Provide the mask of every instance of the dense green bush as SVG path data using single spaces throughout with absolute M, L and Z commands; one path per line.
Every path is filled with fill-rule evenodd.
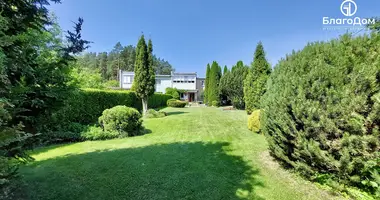
M 175 99 L 179 100 L 180 98 L 179 91 L 175 88 L 171 88 L 169 87 L 165 89 L 165 94 L 172 96 L 173 99 Z
M 259 133 L 261 129 L 260 118 L 260 110 L 256 110 L 254 111 L 249 115 L 248 120 L 248 129 L 254 132 Z
M 165 112 L 161 111 L 157 111 L 153 109 L 149 109 L 147 112 L 146 117 L 149 118 L 161 118 L 167 116 L 167 114 Z
M 172 97 L 172 96 L 165 94 L 161 94 L 155 93 L 155 94 L 148 98 L 148 107 L 151 108 L 159 108 L 166 107 L 167 100 L 171 99 Z
M 172 101 L 174 100 L 168 100 L 167 102 L 167 106 L 171 107 L 184 108 L 187 104 L 187 102 L 178 100 Z
M 380 35 L 373 34 L 369 36 L 353 37 L 349 35 L 345 35 L 338 39 L 326 43 L 320 42 L 307 45 L 302 51 L 294 52 L 279 62 L 268 82 L 268 89 L 262 100 L 262 104 L 265 111 L 262 116 L 263 130 L 267 137 L 272 154 L 287 165 L 296 169 L 310 179 L 315 179 L 324 174 L 328 174 L 331 180 L 337 181 L 341 184 L 355 186 L 366 190 L 380 197 L 380 136 L 379 132 L 380 118 Z
M 104 110 L 102 115 L 99 119 L 99 123 L 103 128 L 104 131 L 117 131 L 121 134 L 123 135 L 132 136 L 136 135 L 141 131 L 142 125 L 142 115 L 134 108 L 129 107 L 125 106 L 115 106 L 115 107 L 108 109 Z
M 213 101 L 212 102 L 212 106 L 217 107 L 221 106 L 220 105 L 220 101 L 215 101 L 217 100 Z
M 116 131 L 112 131 L 102 130 L 102 128 L 101 127 L 91 126 L 81 133 L 81 139 L 84 140 L 104 140 L 108 139 L 119 138 L 125 136 L 125 134 L 121 134 L 120 132 Z

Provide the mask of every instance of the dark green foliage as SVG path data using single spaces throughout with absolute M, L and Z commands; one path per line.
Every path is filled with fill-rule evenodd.
M 243 62 L 239 61 L 234 67 L 233 65 L 232 71 L 227 73 L 223 75 L 220 81 L 219 89 L 221 94 L 226 96 L 229 101 L 230 99 L 232 103 L 235 108 L 239 109 L 243 109 L 245 108 L 244 99 L 244 89 L 243 91 L 244 79 L 246 78 L 248 71 L 248 67 L 244 66 Z
M 78 123 L 69 123 L 68 125 L 60 130 L 55 131 L 45 132 L 38 136 L 36 139 L 39 142 L 35 144 L 42 145 L 57 144 L 61 143 L 76 142 L 91 140 L 103 140 L 123 137 L 126 134 L 121 134 L 117 131 L 105 131 L 100 127 L 96 126 L 82 125 Z
M 134 108 L 129 107 L 125 106 L 115 106 L 115 107 L 108 109 L 104 110 L 101 117 L 99 117 L 99 123 L 102 127 L 104 131 L 116 131 L 120 133 L 120 135 L 132 136 L 136 135 L 141 131 L 142 125 L 142 117 L 140 113 Z
M 206 73 L 205 85 L 204 96 L 204 100 L 205 104 L 208 104 L 209 88 L 210 75 L 210 71 L 211 69 L 209 64 L 207 64 Z
M 184 108 L 187 104 L 187 102 L 174 99 L 169 99 L 167 102 L 167 106 L 172 107 L 180 108 Z
M 135 108 L 141 110 L 142 108 L 141 101 L 134 92 L 119 90 L 109 90 L 87 89 L 74 91 L 70 94 L 70 98 L 66 100 L 65 107 L 54 114 L 52 118 L 46 119 L 40 119 L 39 124 L 45 125 L 39 129 L 42 130 L 47 130 L 53 128 L 54 131 L 69 131 L 65 127 L 72 122 L 86 125 L 95 123 L 104 110 L 118 105 L 122 105 Z M 149 104 L 151 108 L 156 108 L 165 107 L 167 100 L 171 98 L 171 95 L 159 94 L 154 94 L 149 99 Z
M 215 61 L 214 61 L 211 66 L 209 74 L 209 78 L 207 86 L 207 96 L 208 94 L 207 100 L 209 105 L 212 105 L 212 102 L 215 101 L 220 101 L 219 82 L 222 74 L 221 73 L 221 69 L 217 62 Z M 206 82 L 207 84 L 207 79 Z
M 268 82 L 268 90 L 262 99 L 262 103 L 264 112 L 262 116 L 263 130 L 267 137 L 272 154 L 287 165 L 296 169 L 310 179 L 315 179 L 325 174 L 329 174 L 330 181 L 337 181 L 341 184 L 353 186 L 364 189 L 380 198 L 380 181 L 379 177 L 380 169 L 380 136 L 379 132 L 380 116 L 380 35 L 375 33 L 370 36 L 366 35 L 355 38 L 349 35 L 345 35 L 340 38 L 326 43 L 322 42 L 307 45 L 302 51 L 294 52 L 279 62 Z
M 170 95 L 173 97 L 171 98 L 178 99 L 179 101 L 180 97 L 178 89 L 174 88 L 166 88 L 165 90 L 165 94 Z
M 17 166 L 20 161 L 27 161 L 29 157 L 23 150 L 25 146 L 26 139 L 30 137 L 30 133 L 36 134 L 36 120 L 42 116 L 49 116 L 57 109 L 61 107 L 67 93 L 71 89 L 68 84 L 69 80 L 70 62 L 75 61 L 73 55 L 77 54 L 84 50 L 89 42 L 82 39 L 80 33 L 83 22 L 81 18 L 75 23 L 73 32 L 67 30 L 65 45 L 61 42 L 60 31 L 53 18 L 49 17 L 48 6 L 50 1 L 46 0 L 23 1 L 17 0 L 8 0 L 0 2 L 0 126 L 0 199 L 12 198 L 12 191 L 8 187 L 17 173 Z M 58 0 L 53 0 L 50 2 L 61 2 Z
M 166 106 L 167 100 L 168 100 L 172 98 L 172 96 L 166 94 L 162 94 L 156 93 L 149 97 L 148 102 L 150 108 L 161 108 Z M 137 109 L 141 110 L 141 103 L 140 105 L 138 104 L 142 101 L 138 101 L 138 103 L 136 107 Z
M 270 73 L 271 73 L 271 68 L 268 62 L 265 57 L 265 52 L 263 46 L 260 41 L 257 46 L 255 51 L 253 63 L 252 63 L 246 78 L 244 82 L 244 95 L 245 105 L 247 113 L 251 113 L 253 110 L 260 109 L 260 100 L 262 96 L 266 90 L 266 83 Z
M 147 112 L 147 113 L 146 117 L 149 118 L 161 118 L 167 116 L 167 114 L 163 111 L 157 111 L 153 109 L 149 109 Z
M 152 53 L 153 49 L 151 40 L 149 40 L 149 46 L 147 46 L 145 40 L 144 35 L 142 35 L 138 43 L 136 50 L 136 58 L 134 71 L 135 73 L 133 85 L 134 86 L 134 90 L 138 96 L 142 99 L 143 112 L 144 116 L 148 108 L 148 100 L 149 96 L 153 95 L 155 88 L 155 75 L 153 70 L 153 66 Z

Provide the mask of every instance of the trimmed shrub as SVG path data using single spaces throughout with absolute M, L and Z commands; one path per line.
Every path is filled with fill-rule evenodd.
M 217 107 L 221 106 L 220 105 L 220 102 L 218 101 L 212 101 L 212 106 Z
M 167 116 L 167 114 L 165 112 L 161 111 L 157 111 L 153 109 L 149 109 L 147 112 L 146 117 L 149 118 L 161 118 Z
M 170 100 L 167 102 L 167 106 L 171 107 L 184 108 L 187 104 L 187 102 L 178 100 L 172 101 L 174 100 Z
M 108 131 L 104 130 L 104 132 L 101 127 L 92 126 L 82 133 L 81 134 L 81 138 L 84 140 L 103 140 L 117 138 L 122 137 L 125 135 L 117 131 Z
M 260 124 L 260 110 L 256 110 L 254 111 L 249 115 L 248 120 L 248 129 L 254 132 L 259 133 L 261 129 L 259 128 L 261 127 Z
M 142 116 L 135 108 L 131 108 L 126 106 L 116 106 L 112 108 L 104 110 L 102 115 L 99 119 L 99 123 L 103 128 L 104 131 L 116 131 L 123 135 L 132 136 L 136 135 L 141 131 L 142 125 Z
M 172 96 L 173 99 L 175 99 L 179 100 L 180 98 L 179 91 L 175 88 L 169 88 L 171 87 L 165 89 L 165 94 Z
M 365 190 L 380 197 L 380 66 L 380 34 L 371 34 L 354 38 L 348 34 L 329 42 L 320 42 L 307 45 L 302 51 L 294 52 L 279 62 L 268 82 L 268 89 L 262 100 L 262 104 L 265 111 L 262 116 L 262 125 L 263 131 L 267 137 L 272 154 L 286 165 L 294 168 L 310 179 L 314 180 L 321 175 L 328 174 L 331 180 L 346 185 L 354 186 Z

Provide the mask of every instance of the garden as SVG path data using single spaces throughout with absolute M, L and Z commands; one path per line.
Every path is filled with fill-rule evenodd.
M 205 87 L 202 95 L 204 106 L 189 106 L 189 102 L 180 99 L 181 90 L 174 88 L 166 88 L 165 94 L 155 93 L 156 74 L 170 72 L 173 67 L 153 54 L 153 42 L 141 35 L 136 46 L 122 48 L 118 45 L 111 53 L 104 53 L 94 59 L 80 55 L 92 43 L 82 38 L 81 32 L 84 21 L 80 18 L 74 24 L 74 30 L 67 31 L 65 39 L 57 23 L 49 16 L 48 1 L 36 0 L 31 3 L 27 1 L 9 1 L 0 4 L 0 140 L 0 199 L 208 199 L 380 199 L 380 22 L 368 27 L 368 32 L 358 35 L 348 33 L 329 41 L 308 43 L 303 49 L 288 54 L 273 67 L 268 63 L 263 43 L 258 42 L 251 65 L 245 65 L 241 60 L 230 68 L 221 66 L 215 61 L 207 65 Z M 135 74 L 131 91 L 116 88 L 121 55 L 126 56 L 124 70 L 133 70 Z

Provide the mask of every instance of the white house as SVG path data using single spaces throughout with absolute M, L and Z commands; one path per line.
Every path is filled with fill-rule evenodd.
M 156 79 L 155 92 L 165 93 L 166 88 L 176 88 L 185 92 L 180 94 L 181 100 L 186 100 L 190 102 L 196 102 L 204 100 L 201 95 L 204 89 L 205 82 L 205 78 L 198 78 L 196 73 L 178 73 L 172 72 L 171 75 L 156 75 Z M 123 89 L 131 89 L 134 78 L 134 72 L 129 72 L 120 70 L 120 87 Z

